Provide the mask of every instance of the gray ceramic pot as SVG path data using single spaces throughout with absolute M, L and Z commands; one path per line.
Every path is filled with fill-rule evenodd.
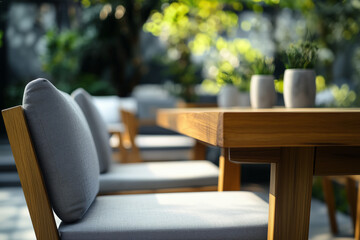
M 239 92 L 238 97 L 238 106 L 243 107 L 249 107 L 250 105 L 250 96 L 249 92 Z
M 238 105 L 239 92 L 237 88 L 233 85 L 229 85 L 229 84 L 222 87 L 218 95 L 217 102 L 218 100 L 218 106 L 223 108 L 226 107 L 233 107 Z
M 286 69 L 284 76 L 284 100 L 286 108 L 303 108 L 314 107 L 315 103 L 316 89 L 315 75 L 315 71 L 310 69 Z
M 251 79 L 250 92 L 250 96 L 251 106 L 254 108 L 269 108 L 273 107 L 276 101 L 276 94 L 274 84 L 274 77 L 271 75 L 253 75 Z

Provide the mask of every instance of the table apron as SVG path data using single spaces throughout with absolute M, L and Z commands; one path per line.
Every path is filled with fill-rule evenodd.
M 337 175 L 360 175 L 360 147 L 336 146 L 322 146 L 315 148 L 314 175 L 322 176 Z M 276 163 L 279 161 L 283 147 L 269 147 L 267 148 L 229 148 L 229 161 L 236 163 Z

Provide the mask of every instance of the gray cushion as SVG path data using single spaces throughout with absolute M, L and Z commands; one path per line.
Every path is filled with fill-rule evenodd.
M 65 222 L 71 222 L 80 219 L 87 210 L 97 195 L 99 186 L 99 169 L 95 145 L 92 138 L 90 130 L 80 109 L 69 95 L 58 90 L 46 79 L 38 79 L 31 82 L 26 86 L 23 99 L 23 106 L 31 135 L 34 144 L 38 159 L 44 178 L 47 190 L 55 213 Z
M 104 240 L 113 239 L 204 239 L 243 239 L 262 240 L 267 238 L 268 204 L 256 194 L 248 192 L 203 192 L 199 193 L 184 193 L 108 196 L 98 197 L 83 219 L 79 222 L 70 225 L 61 224 L 59 228 L 62 240 L 100 239 Z
M 100 175 L 100 193 L 105 193 L 132 190 L 149 190 L 171 188 L 193 187 L 214 186 L 218 185 L 218 167 L 207 161 L 199 161 L 163 162 L 142 163 L 124 164 L 113 164 L 108 172 Z
M 92 133 L 96 147 L 98 155 L 100 170 L 101 173 L 108 171 L 111 161 L 111 148 L 109 142 L 109 136 L 106 125 L 99 112 L 95 106 L 90 95 L 86 91 L 82 89 L 76 89 L 71 95 L 78 104 L 83 112 L 85 116 Z

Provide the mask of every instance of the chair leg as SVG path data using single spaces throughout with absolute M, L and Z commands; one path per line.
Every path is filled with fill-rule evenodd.
M 125 130 L 122 136 L 123 136 L 122 140 L 125 140 L 122 142 L 127 142 L 128 144 L 126 145 L 130 145 L 130 152 L 127 153 L 127 162 L 143 162 L 143 161 L 141 157 L 140 151 L 136 143 L 135 139 L 138 133 L 139 122 L 135 115 L 132 113 L 128 111 L 121 109 L 120 112 L 125 128 Z
M 360 240 L 360 207 L 358 206 L 356 211 L 356 215 L 355 230 L 355 240 Z M 360 185 L 358 188 L 357 195 L 358 199 L 360 199 Z
M 356 221 L 357 203 L 357 197 L 356 184 L 356 180 L 355 180 L 350 177 L 346 177 L 346 185 L 345 183 L 347 199 L 349 204 L 350 214 L 351 215 L 354 228 L 355 230 Z
M 192 150 L 192 160 L 205 160 L 206 158 L 206 145 L 197 140 Z
M 330 223 L 331 230 L 334 235 L 336 235 L 338 232 L 338 228 L 336 220 L 335 203 L 333 186 L 330 178 L 328 177 L 323 177 L 322 179 L 322 183 L 324 196 L 328 211 L 328 215 Z

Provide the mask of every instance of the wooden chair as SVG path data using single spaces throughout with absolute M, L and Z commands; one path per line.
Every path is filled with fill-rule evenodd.
M 157 194 L 116 196 L 101 196 L 96 197 L 98 169 L 96 165 L 96 154 L 90 134 L 82 117 L 74 104 L 69 104 L 64 108 L 59 107 L 59 103 L 68 101 L 61 94 L 52 99 L 52 94 L 42 94 L 48 89 L 54 93 L 54 87 L 45 80 L 41 79 L 34 82 L 30 88 L 34 89 L 34 85 L 40 85 L 42 93 L 37 96 L 36 91 L 28 91 L 36 99 L 31 104 L 26 103 L 27 108 L 25 113 L 21 105 L 2 112 L 6 128 L 36 236 L 40 240 L 65 239 L 141 239 L 145 237 L 151 239 L 186 239 L 195 237 L 199 239 L 262 239 L 266 238 L 267 230 L 268 206 L 257 194 L 246 192 L 219 192 L 197 193 Z M 54 218 L 53 209 L 63 222 L 57 227 Z M 70 128 L 59 129 L 55 127 L 63 124 L 66 119 L 70 122 L 64 124 Z M 42 113 L 36 103 L 46 107 L 46 112 Z M 37 108 L 35 114 L 27 114 L 28 109 Z M 51 97 L 49 103 L 45 100 Z M 81 174 L 86 178 L 80 179 Z M 25 101 L 29 101 L 27 95 Z M 90 158 L 87 163 L 86 157 Z
M 122 124 L 118 124 L 114 125 L 108 126 L 108 131 L 111 136 L 111 140 L 113 139 L 116 141 L 110 141 L 110 143 L 111 147 L 115 150 L 113 153 L 113 159 L 118 162 L 123 163 L 125 163 L 127 159 L 127 152 L 124 146 L 124 140 L 123 136 L 124 132 L 124 128 Z
M 138 130 L 140 126 L 156 125 L 155 121 L 149 120 L 139 120 L 133 112 L 121 108 L 120 113 L 124 124 L 123 141 L 125 146 L 128 151 L 126 156 L 128 162 L 143 162 L 138 144 L 136 142 L 136 138 L 138 135 Z M 195 160 L 202 159 L 206 159 L 206 145 L 200 141 L 196 140 L 193 145 L 191 153 L 190 159 Z M 187 103 L 180 100 L 175 107 L 182 108 L 208 108 L 217 107 L 217 103 Z M 175 138 L 172 136 L 164 136 L 164 138 Z M 186 146 L 189 147 L 189 143 L 186 143 Z M 177 147 L 175 145 L 171 147 Z
M 328 210 L 332 233 L 337 235 L 338 231 L 338 228 L 335 216 L 335 208 L 334 193 L 333 188 L 332 181 L 336 181 L 345 186 L 350 213 L 352 219 L 353 227 L 354 225 L 355 240 L 360 240 L 360 190 L 359 184 L 360 180 L 360 175 L 352 175 L 350 176 L 323 177 L 323 186 L 325 198 Z
M 127 162 L 144 162 L 140 149 L 160 149 L 165 151 L 170 152 L 174 150 L 179 150 L 186 151 L 191 150 L 192 154 L 190 157 L 192 160 L 205 159 L 205 149 L 198 146 L 196 141 L 188 137 L 176 135 L 152 135 L 148 136 L 144 135 L 140 136 L 138 134 L 138 130 L 141 125 L 143 125 L 137 118 L 133 112 L 122 109 L 120 111 L 124 125 L 123 140 L 124 138 L 124 146 L 127 150 Z M 160 161 L 155 158 L 150 161 Z M 204 151 L 199 154 L 198 151 Z M 194 156 L 194 149 L 196 153 L 197 152 Z M 160 145 L 157 143 L 160 142 Z
M 111 151 L 109 147 L 107 130 L 106 125 L 97 109 L 93 103 L 90 95 L 84 89 L 78 89 L 71 94 L 73 98 L 80 108 L 85 117 L 93 137 L 99 161 L 100 173 L 100 194 L 118 194 L 166 192 L 183 192 L 206 191 L 213 191 L 217 190 L 218 176 L 219 172 L 218 167 L 208 161 L 203 160 L 195 161 L 170 161 L 135 163 L 122 164 L 120 163 L 115 163 L 111 161 Z M 132 124 L 137 122 L 130 119 L 125 114 L 124 121 L 130 121 Z M 129 139 L 134 141 L 134 137 Z
M 125 147 L 124 146 L 127 156 L 127 158 L 125 162 L 143 162 L 140 152 L 140 151 L 135 141 L 135 139 L 138 133 L 139 124 L 138 120 L 132 112 L 122 109 L 120 111 L 121 116 L 124 126 L 123 138 Z
M 359 176 L 326 176 L 322 177 L 322 182 L 324 197 L 327 206 L 330 225 L 332 233 L 335 235 L 338 233 L 338 227 L 336 219 L 336 213 L 335 198 L 333 186 L 333 181 L 345 186 L 347 200 L 349 205 L 349 210 L 353 225 L 354 229 L 356 229 L 357 208 L 358 202 L 357 184 L 360 179 Z

